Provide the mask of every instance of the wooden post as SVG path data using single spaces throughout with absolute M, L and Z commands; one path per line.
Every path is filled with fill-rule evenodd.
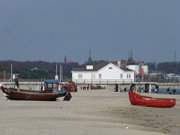
M 115 92 L 118 92 L 118 84 L 115 84 Z
M 153 85 L 149 84 L 149 93 L 153 92 L 152 91 L 152 86 Z

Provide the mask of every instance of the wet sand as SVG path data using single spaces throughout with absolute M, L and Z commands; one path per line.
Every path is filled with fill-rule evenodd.
M 53 135 L 163 135 L 167 134 L 172 135 L 177 135 L 180 131 L 180 116 L 179 118 L 180 110 L 180 96 L 176 96 L 177 100 L 177 104 L 175 108 L 167 109 L 150 108 L 133 106 L 130 105 L 128 100 L 127 93 L 116 93 L 112 91 L 104 90 L 97 91 L 78 91 L 77 93 L 73 93 L 73 99 L 69 102 L 64 102 L 61 98 L 54 102 L 34 101 L 15 101 L 7 100 L 0 91 L 0 134 L 5 135 L 48 135 L 52 134 Z M 168 96 L 166 95 L 160 95 L 163 96 Z

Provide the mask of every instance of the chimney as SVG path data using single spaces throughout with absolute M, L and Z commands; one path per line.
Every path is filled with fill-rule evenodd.
M 121 65 L 121 61 L 119 59 L 117 62 L 117 65 L 120 69 Z

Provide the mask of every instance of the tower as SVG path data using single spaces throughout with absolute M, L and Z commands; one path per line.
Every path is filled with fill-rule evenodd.
M 176 63 L 177 62 L 177 58 L 176 49 L 174 52 L 174 62 Z
M 143 64 L 140 64 L 139 67 L 139 74 L 142 82 L 143 80 L 144 82 L 144 73 L 145 75 L 144 71 Z
M 133 50 L 134 49 L 130 49 L 129 51 L 128 58 L 128 64 L 135 64 L 134 58 L 132 57 L 134 57 Z
M 90 48 L 89 51 L 88 63 L 92 63 L 92 53 Z
M 64 64 L 67 64 L 67 57 L 65 55 L 64 60 Z

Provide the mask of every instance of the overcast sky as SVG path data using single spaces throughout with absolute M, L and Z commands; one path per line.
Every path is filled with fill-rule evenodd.
M 180 0 L 0 0 L 0 60 L 8 60 L 8 59 L 25 61 L 30 60 L 63 61 L 64 56 L 73 61 L 83 62 L 87 60 L 89 49 L 92 50 L 93 59 L 103 59 L 112 60 L 126 58 L 128 57 L 128 51 L 132 49 L 136 59 L 155 62 L 160 61 L 170 61 L 174 60 L 174 55 L 175 49 L 177 54 L 177 60 L 180 60 L 180 7 Z

